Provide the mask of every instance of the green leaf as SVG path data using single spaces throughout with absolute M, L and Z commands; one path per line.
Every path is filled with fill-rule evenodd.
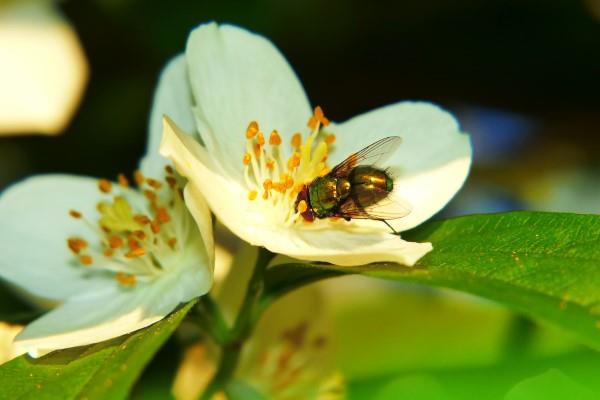
M 544 373 L 524 380 L 515 385 L 505 397 L 505 400 L 523 400 L 534 399 L 557 400 L 568 399 L 589 400 L 593 400 L 597 398 L 593 392 L 576 382 L 558 369 L 551 369 Z
M 121 399 L 126 397 L 147 363 L 174 331 L 195 302 L 192 301 L 166 318 L 145 329 L 104 342 L 92 345 L 58 351 L 38 359 L 32 359 L 26 356 L 22 356 L 0 366 L 0 399 L 73 399 L 77 398 L 98 399 Z
M 310 273 L 310 282 L 331 276 L 331 272 L 356 274 L 450 288 L 470 293 L 496 301 L 513 309 L 550 322 L 574 333 L 580 340 L 600 350 L 600 216 L 557 213 L 524 212 L 466 216 L 427 224 L 402 236 L 408 241 L 432 242 L 434 249 L 411 268 L 389 263 L 372 264 L 350 267 L 308 263 L 284 264 L 270 268 L 268 275 L 283 275 L 285 269 L 292 268 L 290 283 L 279 285 L 293 287 L 299 268 L 318 268 Z M 274 290 L 265 290 L 266 296 L 273 296 Z

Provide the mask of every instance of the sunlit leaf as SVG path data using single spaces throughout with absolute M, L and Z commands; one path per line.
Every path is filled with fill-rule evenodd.
M 166 318 L 148 328 L 108 341 L 92 345 L 58 351 L 38 359 L 32 359 L 26 356 L 22 356 L 0 366 L 0 399 L 73 399 L 77 398 L 96 399 L 119 399 L 126 398 L 131 388 L 148 362 L 177 327 L 194 303 L 191 302 Z
M 283 264 L 270 268 L 269 275 L 283 276 L 282 270 L 290 268 L 290 281 L 280 279 L 277 288 L 265 290 L 267 298 L 277 291 L 278 295 L 297 287 L 300 268 L 316 268 L 309 273 L 310 281 L 330 277 L 333 272 L 363 275 L 451 288 L 478 295 L 498 302 L 518 311 L 550 322 L 576 334 L 579 339 L 596 348 L 600 348 L 600 230 L 600 216 L 557 213 L 512 212 L 510 213 L 466 216 L 427 224 L 402 236 L 407 240 L 433 243 L 434 250 L 423 258 L 412 268 L 386 263 L 347 267 L 310 263 Z

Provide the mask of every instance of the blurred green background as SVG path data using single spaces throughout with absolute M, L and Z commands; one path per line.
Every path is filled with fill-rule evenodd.
M 60 172 L 107 177 L 134 170 L 144 151 L 148 117 L 157 76 L 167 60 L 184 49 L 188 32 L 199 23 L 212 20 L 237 24 L 268 36 L 288 58 L 302 80 L 312 102 L 321 105 L 331 119 L 340 121 L 367 110 L 400 100 L 417 99 L 433 101 L 453 111 L 472 137 L 475 157 L 471 178 L 442 216 L 521 209 L 600 213 L 600 0 L 529 0 L 383 1 L 375 3 L 354 0 L 306 1 L 185 1 L 97 0 L 59 2 L 58 6 L 77 31 L 90 65 L 90 77 L 80 106 L 64 134 L 58 137 L 18 136 L 0 138 L 0 189 L 32 174 Z M 350 380 L 352 397 L 394 399 L 401 393 L 408 399 L 443 398 L 506 398 L 510 400 L 536 398 L 541 387 L 551 393 L 539 398 L 561 398 L 563 388 L 576 398 L 589 399 L 600 363 L 596 354 L 577 345 L 562 333 L 515 315 L 497 306 L 451 293 L 386 284 L 368 290 L 346 285 L 346 278 L 336 283 L 338 300 L 333 318 L 341 368 Z M 143 398 L 167 396 L 171 375 L 179 359 L 176 344 L 171 340 L 147 372 L 147 378 L 136 393 Z

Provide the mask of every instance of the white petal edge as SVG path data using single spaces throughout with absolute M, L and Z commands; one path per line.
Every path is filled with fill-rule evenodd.
M 54 350 L 92 344 L 114 338 L 146 327 L 164 318 L 180 304 L 207 293 L 212 285 L 212 269 L 205 265 L 208 261 L 203 246 L 196 246 L 187 256 L 187 262 L 168 272 L 152 283 L 141 283 L 129 288 L 122 287 L 114 280 L 102 289 L 72 297 L 60 306 L 28 325 L 16 338 L 15 345 L 20 352 L 28 352 L 33 356 L 43 355 Z
M 71 236 L 89 236 L 89 230 L 82 221 L 71 218 L 68 213 L 70 209 L 76 209 L 92 220 L 96 220 L 96 205 L 100 197 L 96 179 L 66 175 L 46 175 L 29 178 L 8 188 L 0 197 L 0 243 L 2 243 L 2 255 L 0 259 L 0 278 L 21 287 L 31 294 L 53 300 L 61 300 L 79 293 L 95 290 L 105 284 L 104 279 L 96 277 L 92 279 L 84 268 L 75 264 L 74 259 L 67 246 L 67 238 Z
M 252 214 L 245 207 L 245 194 L 235 182 L 228 181 L 202 164 L 200 159 L 205 158 L 204 149 L 189 136 L 184 133 L 166 117 L 161 154 L 172 159 L 178 171 L 189 179 L 188 185 L 193 186 L 198 196 L 186 196 L 186 203 L 192 209 L 194 202 L 206 200 L 219 219 L 239 237 L 253 245 L 266 247 L 271 251 L 304 260 L 329 262 L 337 265 L 346 266 L 389 261 L 411 266 L 432 248 L 431 243 L 414 243 L 404 241 L 398 237 L 380 230 L 372 231 L 360 230 L 356 231 L 334 230 L 319 230 L 295 228 L 271 227 L 261 224 L 261 220 L 251 220 L 260 217 Z
M 151 177 L 159 178 L 164 175 L 164 167 L 170 163 L 159 155 L 159 146 L 162 135 L 163 115 L 167 115 L 187 132 L 192 133 L 196 132 L 195 118 L 192 110 L 193 104 L 191 89 L 189 84 L 186 59 L 184 54 L 179 54 L 169 61 L 161 72 L 155 93 L 149 123 L 149 134 L 146 154 L 141 163 L 141 169 L 144 174 Z
M 335 165 L 351 154 L 386 136 L 398 135 L 404 140 L 398 149 L 385 165 L 391 167 L 396 176 L 394 193 L 411 204 L 412 212 L 406 217 L 388 221 L 397 231 L 403 231 L 415 227 L 428 219 L 444 207 L 462 186 L 468 174 L 472 158 L 472 152 L 469 135 L 462 133 L 456 119 L 448 112 L 433 104 L 424 102 L 400 102 L 365 113 L 340 124 L 332 124 L 327 128 L 338 136 L 335 151 L 330 155 L 331 165 Z M 374 226 L 381 223 L 375 221 L 361 221 L 362 225 Z
M 284 57 L 268 39 L 235 26 L 211 24 L 201 25 L 192 31 L 187 42 L 186 53 L 190 81 L 196 108 L 197 128 L 208 151 L 231 178 L 242 181 L 242 171 L 239 167 L 239 162 L 245 151 L 246 145 L 245 133 L 250 121 L 257 121 L 261 129 L 267 137 L 276 128 L 283 138 L 289 138 L 296 131 L 303 128 L 311 114 L 311 108 L 301 83 Z

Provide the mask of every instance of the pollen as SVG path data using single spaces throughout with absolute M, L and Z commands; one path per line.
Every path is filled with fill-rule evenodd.
M 112 188 L 112 186 L 111 182 L 105 179 L 100 179 L 98 183 L 99 190 L 104 193 L 110 193 Z
M 252 190 L 248 192 L 248 199 L 251 200 L 251 201 L 256 199 L 258 194 L 256 190 Z
M 170 217 L 166 209 L 167 208 L 161 207 L 156 210 L 156 217 L 158 221 L 162 224 L 169 222 L 171 218 Z
M 275 161 L 271 159 L 267 161 L 266 166 L 268 170 L 272 171 L 274 168 Z
M 264 135 L 262 132 L 258 132 L 257 136 L 256 137 L 256 142 L 261 146 L 263 146 L 265 144 L 265 140 Z
M 80 263 L 86 266 L 89 266 L 93 264 L 93 259 L 91 256 L 87 255 L 80 255 L 79 258 Z
M 117 236 L 111 236 L 109 240 L 109 245 L 111 249 L 115 249 L 119 248 L 123 246 L 123 240 L 121 237 Z
M 75 210 L 71 210 L 70 209 L 69 214 L 72 218 L 79 219 L 83 218 L 82 217 L 82 214 L 79 212 Z
M 131 250 L 125 254 L 125 257 L 130 258 L 140 257 L 145 255 L 146 254 L 145 249 L 141 247 L 137 247 L 137 248 Z
M 134 180 L 138 186 L 140 186 L 144 183 L 145 179 L 145 178 L 141 171 L 140 170 L 136 170 L 134 173 Z
M 299 213 L 303 213 L 308 210 L 308 206 L 305 200 L 301 200 L 298 204 L 297 206 L 297 210 Z
M 119 174 L 118 177 L 118 182 L 120 186 L 125 188 L 129 187 L 129 182 L 125 175 L 123 174 Z
M 261 153 L 261 148 L 260 144 L 256 143 L 255 143 L 253 147 L 254 154 L 257 160 L 258 158 L 259 160 Z
M 136 222 L 142 225 L 146 225 L 150 223 L 151 222 L 150 218 L 145 215 L 141 214 L 138 214 L 133 217 Z
M 67 241 L 68 246 L 73 253 L 78 254 L 84 249 L 88 247 L 88 243 L 84 240 L 80 238 L 69 238 Z
M 327 145 L 330 145 L 335 142 L 336 138 L 335 134 L 328 134 L 325 138 L 324 140 Z
M 243 164 L 245 165 L 249 165 L 251 161 L 251 155 L 249 153 L 245 153 L 243 159 Z
M 125 286 L 130 286 L 135 285 L 136 281 L 136 279 L 135 275 L 126 274 L 121 272 L 119 272 L 115 275 L 115 279 L 121 284 Z
M 154 192 L 149 190 L 145 190 L 144 193 L 145 196 L 148 200 L 153 201 L 156 199 L 156 194 Z
M 272 145 L 280 145 L 282 142 L 281 138 L 277 130 L 273 130 L 270 135 L 269 140 L 269 144 Z
M 157 190 L 161 188 L 162 186 L 162 184 L 158 181 L 154 179 L 148 178 L 146 181 L 148 185 Z
M 291 144 L 294 149 L 298 149 L 302 143 L 302 137 L 300 133 L 296 133 L 292 136 L 291 143 Z
M 288 169 L 291 170 L 292 170 L 300 165 L 300 159 L 301 161 L 300 154 L 296 152 L 289 158 L 288 163 Z
M 248 126 L 246 132 L 246 137 L 247 139 L 251 139 L 254 138 L 259 131 L 259 127 L 257 122 L 256 121 L 252 121 Z

